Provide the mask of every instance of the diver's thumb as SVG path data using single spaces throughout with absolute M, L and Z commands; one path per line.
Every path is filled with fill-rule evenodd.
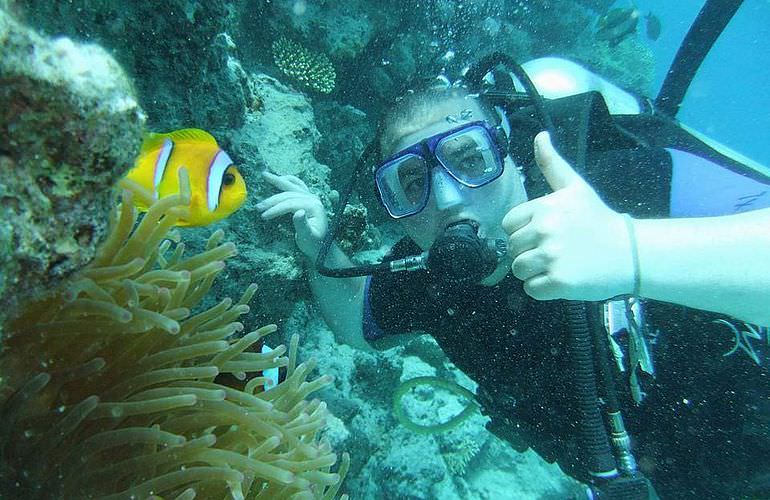
M 549 132 L 543 131 L 536 136 L 534 141 L 535 159 L 540 169 L 551 188 L 555 191 L 565 188 L 576 183 L 586 183 L 566 160 L 557 152 L 552 143 Z

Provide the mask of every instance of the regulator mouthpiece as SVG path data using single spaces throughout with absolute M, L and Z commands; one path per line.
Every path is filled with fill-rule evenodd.
M 434 244 L 428 252 L 427 265 L 428 270 L 438 278 L 448 283 L 459 285 L 476 284 L 495 270 L 499 261 L 505 254 L 507 249 L 505 239 L 482 238 L 478 237 L 478 224 L 472 221 L 465 220 L 454 223 L 447 227 L 444 233 Z

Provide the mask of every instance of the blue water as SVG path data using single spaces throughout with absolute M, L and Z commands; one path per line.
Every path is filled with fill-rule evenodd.
M 736 150 L 764 164 L 770 164 L 770 143 L 767 139 L 770 128 L 770 95 L 768 87 L 770 80 L 770 2 L 763 0 L 746 0 L 738 11 L 706 59 L 691 86 L 679 115 L 683 122 Z M 648 42 L 656 55 L 655 89 L 659 88 L 682 40 L 703 4 L 703 0 L 638 0 L 635 5 L 645 14 L 651 10 L 661 19 L 663 28 L 659 40 Z M 616 6 L 628 6 L 628 1 L 617 1 Z

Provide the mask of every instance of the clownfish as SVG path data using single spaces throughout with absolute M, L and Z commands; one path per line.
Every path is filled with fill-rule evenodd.
M 262 376 L 265 377 L 264 388 L 265 391 L 270 389 L 276 386 L 279 382 L 283 381 L 286 377 L 285 370 L 282 374 L 278 367 L 262 370 Z M 260 352 L 264 354 L 272 352 L 272 349 L 268 345 L 263 343 Z
M 245 382 L 253 377 L 261 377 L 265 380 L 255 388 L 255 392 L 263 392 L 272 389 L 285 380 L 287 375 L 287 371 L 285 367 L 273 367 L 257 372 L 242 373 L 240 377 L 230 373 L 220 373 L 215 377 L 214 382 L 223 385 L 240 390 L 244 390 Z M 273 351 L 262 339 L 247 349 L 248 352 L 258 352 L 262 354 L 267 354 Z
M 132 169 L 127 173 L 126 178 L 139 184 L 151 192 L 156 200 L 179 192 L 178 169 L 185 168 L 188 172 L 190 181 L 191 199 L 188 217 L 179 221 L 177 225 L 184 226 L 203 226 L 222 219 L 232 214 L 244 203 L 247 193 L 245 181 L 227 153 L 219 147 L 214 137 L 200 129 L 189 128 L 162 134 L 149 134 L 142 143 L 141 149 Z M 139 200 L 134 199 L 138 210 L 146 211 L 148 207 Z

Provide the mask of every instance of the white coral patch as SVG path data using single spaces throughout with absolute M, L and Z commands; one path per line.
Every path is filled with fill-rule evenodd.
M 107 51 L 95 44 L 77 44 L 67 37 L 53 39 L 50 45 L 42 45 L 37 49 L 46 52 L 34 59 L 41 62 L 33 69 L 42 80 L 67 82 L 69 87 L 82 96 L 96 99 L 111 112 L 122 112 L 139 107 L 133 96 L 131 84 L 120 66 Z

